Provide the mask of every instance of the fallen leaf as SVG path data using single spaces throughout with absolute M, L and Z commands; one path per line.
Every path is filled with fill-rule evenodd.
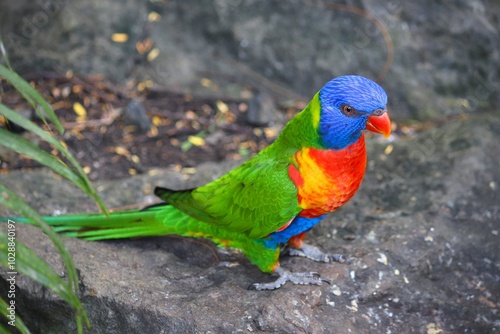
M 151 39 L 148 38 L 142 41 L 138 41 L 135 46 L 138 53 L 140 54 L 144 54 L 150 51 L 152 47 L 153 43 Z
M 148 61 L 151 62 L 156 59 L 159 55 L 160 54 L 160 50 L 158 48 L 154 48 L 148 53 L 147 58 Z
M 128 41 L 129 37 L 129 35 L 125 33 L 114 33 L 111 38 L 113 42 L 118 43 L 123 43 Z
M 153 116 L 152 119 L 152 123 L 157 126 L 160 126 L 162 123 L 162 121 L 161 117 L 157 116 Z
M 158 13 L 153 11 L 148 14 L 148 21 L 151 22 L 156 22 L 160 20 L 161 19 L 161 15 Z
M 127 157 L 131 156 L 130 155 L 130 151 L 125 148 L 120 146 L 116 147 L 113 150 L 116 154 L 121 155 Z
M 76 101 L 73 105 L 73 109 L 76 114 L 81 117 L 86 117 L 87 113 L 85 108 L 81 103 L 77 102 Z
M 197 146 L 201 146 L 205 145 L 205 139 L 197 136 L 190 136 L 189 135 L 188 140 L 192 145 Z
M 218 110 L 222 113 L 227 113 L 229 109 L 228 105 L 222 101 L 221 100 L 217 100 L 219 101 L 216 101 L 216 105 Z
M 200 81 L 200 83 L 203 87 L 210 88 L 214 86 L 214 84 L 210 79 L 206 78 L 201 78 Z
M 153 87 L 154 83 L 152 80 L 146 80 L 137 84 L 137 87 L 138 91 L 144 91 L 145 89 Z
M 151 138 L 157 137 L 159 133 L 158 129 L 156 125 L 152 125 L 150 129 L 147 134 L 148 137 Z
M 394 146 L 391 144 L 390 144 L 385 148 L 384 153 L 386 155 L 392 154 L 391 153 L 393 150 Z
M 130 159 L 135 163 L 136 163 L 136 164 L 140 162 L 140 158 L 136 155 L 132 155 Z
M 76 85 L 72 86 L 72 91 L 74 94 L 78 94 L 82 92 L 83 89 L 81 85 Z

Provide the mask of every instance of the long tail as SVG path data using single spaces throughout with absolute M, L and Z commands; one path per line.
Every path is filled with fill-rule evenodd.
M 266 245 L 264 240 L 252 239 L 241 233 L 233 232 L 213 224 L 201 221 L 182 212 L 171 205 L 165 205 L 149 207 L 143 210 L 131 210 L 112 213 L 108 216 L 101 214 L 88 214 L 42 217 L 46 223 L 53 227 L 55 231 L 67 237 L 74 237 L 92 241 L 97 240 L 116 239 L 137 237 L 169 235 L 177 235 L 189 237 L 208 238 L 220 246 L 240 249 L 249 257 L 250 261 L 258 266 L 263 272 L 271 272 L 274 268 L 279 255 L 279 247 L 270 247 Z M 20 223 L 30 223 L 30 219 L 22 218 L 8 218 Z
M 53 227 L 56 232 L 68 237 L 80 238 L 93 241 L 98 240 L 167 235 L 171 234 L 192 237 L 209 238 L 222 245 L 228 246 L 228 240 L 239 239 L 244 236 L 198 220 L 188 215 L 166 203 L 162 205 L 156 205 L 140 210 L 130 210 L 114 212 L 108 216 L 99 213 L 53 216 L 43 216 L 44 222 Z M 11 219 L 17 222 L 31 224 L 30 219 L 17 217 Z
M 101 240 L 127 238 L 143 236 L 154 236 L 172 234 L 185 234 L 184 229 L 178 228 L 191 219 L 173 207 L 166 204 L 164 205 L 151 207 L 141 210 L 130 210 L 111 213 L 109 217 L 101 213 L 90 214 L 67 215 L 42 217 L 47 224 L 53 227 L 55 231 L 67 237 L 74 237 L 89 240 Z M 163 219 L 156 217 L 161 212 L 163 217 L 167 212 L 170 224 L 165 224 Z M 25 218 L 11 218 L 17 222 L 26 223 L 30 223 L 30 220 Z

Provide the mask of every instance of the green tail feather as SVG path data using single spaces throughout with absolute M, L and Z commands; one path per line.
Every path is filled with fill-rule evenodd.
M 100 213 L 43 217 L 44 221 L 49 225 L 53 227 L 56 232 L 68 237 L 75 237 L 90 240 L 99 240 L 123 238 L 128 238 L 138 236 L 148 236 L 172 233 L 171 229 L 166 229 L 164 225 L 155 218 L 156 214 L 164 207 L 155 207 L 145 210 L 131 210 L 112 213 L 108 216 Z M 11 218 L 17 222 L 30 223 L 29 219 L 23 218 Z
M 67 237 L 75 237 L 91 241 L 151 236 L 178 235 L 187 237 L 208 238 L 220 246 L 233 248 L 242 250 L 255 265 L 265 272 L 271 272 L 277 262 L 279 254 L 279 248 L 268 248 L 262 239 L 253 239 L 241 233 L 234 232 L 215 225 L 198 220 L 169 205 L 151 207 L 144 210 L 130 210 L 112 213 L 108 216 L 99 213 L 93 214 L 66 215 L 62 216 L 43 217 L 44 221 L 49 225 L 53 227 L 55 231 Z M 10 219 L 22 223 L 30 223 L 29 219 L 16 217 Z

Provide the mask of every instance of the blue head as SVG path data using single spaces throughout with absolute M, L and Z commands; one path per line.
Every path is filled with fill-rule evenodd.
M 387 137 L 390 133 L 390 121 L 386 112 L 387 96 L 383 88 L 376 83 L 361 76 L 349 75 L 335 78 L 326 84 L 319 92 L 319 99 L 321 107 L 321 112 L 318 127 L 318 131 L 325 147 L 332 149 L 341 149 L 356 142 L 362 134 L 362 130 L 367 129 L 379 133 L 383 133 Z

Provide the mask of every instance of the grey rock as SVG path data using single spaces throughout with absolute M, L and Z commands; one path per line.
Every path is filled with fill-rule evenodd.
M 249 124 L 257 126 L 266 126 L 277 119 L 278 119 L 279 115 L 276 105 L 271 95 L 267 93 L 263 92 L 256 92 L 248 102 L 248 109 L 246 113 L 247 119 L 246 119 Z
M 293 271 L 317 271 L 333 285 L 313 286 L 296 286 L 288 284 L 276 291 L 265 292 L 247 291 L 247 287 L 252 283 L 271 279 L 249 263 L 241 253 L 218 249 L 209 241 L 171 236 L 100 242 L 66 239 L 65 243 L 73 255 L 81 277 L 81 295 L 92 325 L 91 333 L 164 333 L 197 332 L 229 333 L 252 331 L 294 333 L 425 333 L 442 331 L 448 333 L 495 333 L 499 331 L 498 308 L 500 301 L 500 170 L 498 166 L 500 131 L 500 117 L 491 115 L 478 115 L 467 120 L 455 120 L 407 138 L 394 137 L 391 143 L 374 138 L 368 140 L 369 164 L 365 179 L 358 194 L 345 206 L 314 228 L 309 235 L 309 242 L 329 252 L 341 252 L 353 258 L 351 264 L 321 264 L 298 258 L 282 258 L 282 265 Z M 66 182 L 55 182 L 48 171 L 0 174 L 0 182 L 20 193 L 45 215 L 58 210 L 64 212 L 89 212 L 95 210 L 91 202 Z M 210 171 L 187 183 L 180 174 L 165 170 L 154 176 L 139 176 L 120 181 L 96 183 L 109 206 L 117 206 L 150 201 L 152 188 L 158 184 L 178 188 L 198 185 L 231 168 L 231 164 L 208 164 L 203 170 Z M 18 282 L 19 312 L 34 332 L 75 332 L 69 307 L 36 284 L 20 276 Z M 60 260 L 44 234 L 31 227 L 18 224 L 18 239 L 31 247 L 59 271 L 63 270 Z M 1 279 L 0 294 L 5 297 L 5 281 Z M 393 146 L 392 153 L 386 154 L 388 144 Z
M 151 121 L 148 116 L 145 108 L 140 101 L 136 99 L 131 99 L 127 105 L 124 114 L 124 118 L 125 122 L 129 125 L 133 125 L 139 132 L 144 133 L 148 132 L 151 127 Z

